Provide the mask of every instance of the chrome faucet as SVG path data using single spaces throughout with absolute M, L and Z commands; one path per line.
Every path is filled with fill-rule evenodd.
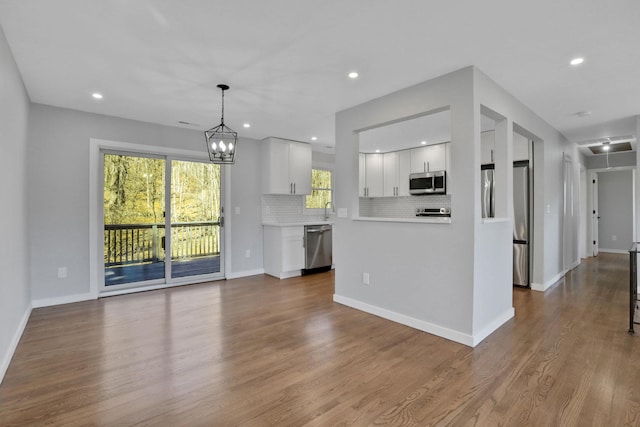
M 332 206 L 332 202 L 330 201 L 329 201 L 325 204 L 324 209 L 324 219 L 326 222 L 329 218 L 329 215 L 327 213 L 327 206 L 331 204 Z

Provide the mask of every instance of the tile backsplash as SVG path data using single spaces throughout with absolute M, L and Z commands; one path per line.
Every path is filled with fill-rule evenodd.
M 416 208 L 435 207 L 451 207 L 451 195 L 432 195 L 426 196 L 385 197 L 377 198 L 359 198 L 360 217 L 407 218 L 415 218 Z M 311 211 L 305 211 L 303 207 L 305 195 L 262 195 L 262 223 L 288 223 L 318 221 L 324 221 L 324 212 L 315 213 Z
M 451 195 L 430 195 L 426 196 L 385 197 L 375 198 L 359 198 L 360 217 L 415 218 L 416 208 L 438 208 L 442 207 L 451 208 Z
M 303 207 L 305 199 L 305 195 L 262 195 L 262 223 L 290 223 L 299 222 L 320 221 L 324 221 L 324 212 L 316 214 L 309 211 L 305 212 Z

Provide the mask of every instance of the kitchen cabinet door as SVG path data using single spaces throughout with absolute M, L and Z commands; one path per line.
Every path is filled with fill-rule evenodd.
M 426 154 L 427 164 L 426 171 L 435 171 L 446 170 L 447 166 L 446 161 L 446 144 L 435 144 L 424 147 L 426 148 Z
M 383 153 L 383 195 L 386 197 L 393 197 L 397 195 L 397 191 L 399 179 L 398 175 L 399 171 L 399 157 L 398 152 Z
M 366 165 L 365 160 L 366 154 L 363 153 L 359 153 L 359 197 L 366 197 Z
M 366 187 L 367 189 L 366 193 L 367 197 L 382 197 L 384 193 L 383 192 L 383 154 L 365 154 Z
M 309 144 L 291 142 L 289 146 L 289 180 L 293 183 L 294 189 L 293 194 L 302 195 L 307 195 L 312 193 L 311 185 L 312 157 L 312 150 Z
M 304 241 L 304 227 L 287 227 L 282 229 L 282 271 L 286 272 L 304 269 L 305 264 Z
M 513 137 L 513 161 L 529 160 L 529 140 L 525 137 L 519 134 L 514 132 Z
M 263 194 L 291 194 L 291 189 L 289 175 L 289 142 L 272 138 L 263 141 L 262 149 L 263 165 Z M 281 166 L 286 164 L 286 168 Z
M 427 146 L 414 148 L 410 150 L 410 173 L 418 173 L 427 171 L 427 147 Z
M 263 241 L 263 262 L 265 273 L 282 279 L 301 275 L 301 271 L 305 265 L 304 238 L 304 226 L 281 227 L 277 226 L 264 226 Z
M 481 164 L 494 164 L 495 137 L 495 131 L 486 131 L 481 133 Z
M 263 194 L 311 194 L 311 160 L 312 154 L 311 146 L 308 144 L 274 138 L 268 138 L 262 141 L 263 172 L 262 176 Z
M 398 152 L 398 181 L 396 195 L 399 196 L 409 196 L 409 177 L 411 165 L 411 158 L 409 150 L 403 150 Z

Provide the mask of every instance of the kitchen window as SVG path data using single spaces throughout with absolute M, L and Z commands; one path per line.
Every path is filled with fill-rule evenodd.
M 325 169 L 312 169 L 312 194 L 305 197 L 305 209 L 324 209 L 327 203 L 332 202 L 332 187 L 333 187 L 332 183 L 333 175 L 331 170 Z

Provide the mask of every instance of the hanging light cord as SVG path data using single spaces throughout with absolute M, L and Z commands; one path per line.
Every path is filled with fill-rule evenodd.
M 225 89 L 222 89 L 222 109 L 221 120 L 221 124 L 225 125 L 224 124 L 224 95 Z

